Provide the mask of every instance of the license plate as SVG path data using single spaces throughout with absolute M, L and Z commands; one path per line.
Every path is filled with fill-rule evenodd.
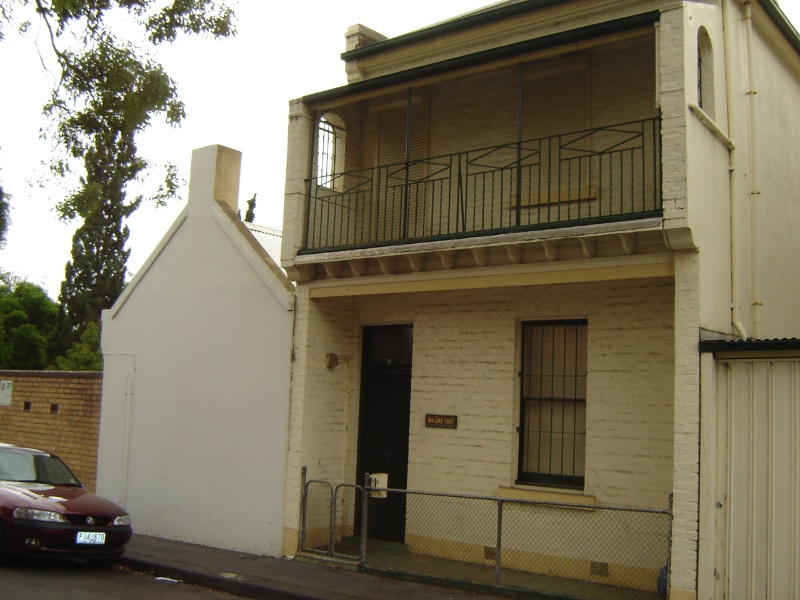
M 78 532 L 76 542 L 78 544 L 105 544 L 105 532 Z

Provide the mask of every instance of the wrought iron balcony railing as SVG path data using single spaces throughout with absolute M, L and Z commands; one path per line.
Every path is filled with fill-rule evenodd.
M 661 216 L 660 120 L 649 119 L 400 163 L 343 173 L 311 181 L 308 200 L 307 238 L 304 253 L 351 249 L 530 230 Z

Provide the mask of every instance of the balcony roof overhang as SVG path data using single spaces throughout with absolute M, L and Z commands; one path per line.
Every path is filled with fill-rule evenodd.
M 398 290 L 407 288 L 405 283 L 416 281 L 420 289 L 439 285 L 431 281 L 442 279 L 463 281 L 460 285 L 472 286 L 478 281 L 495 281 L 488 274 L 507 270 L 518 274 L 547 272 L 546 281 L 553 283 L 561 271 L 568 273 L 603 266 L 626 264 L 639 261 L 671 262 L 673 251 L 687 248 L 675 245 L 661 218 L 655 217 L 630 221 L 578 226 L 532 232 L 514 232 L 474 238 L 455 239 L 352 250 L 298 255 L 287 268 L 293 279 L 324 288 L 323 295 L 353 295 L 379 293 L 395 281 Z M 646 270 L 635 277 L 670 276 L 665 271 L 656 275 L 652 270 Z
M 674 278 L 674 255 L 666 252 L 617 258 L 582 260 L 563 264 L 543 263 L 532 265 L 512 265 L 500 268 L 484 269 L 455 269 L 442 272 L 435 277 L 426 277 L 424 273 L 406 273 L 390 278 L 352 278 L 319 280 L 309 283 L 309 296 L 313 299 L 393 294 L 424 293 L 504 288 L 642 279 Z
M 659 11 L 649 11 L 632 16 L 560 32 L 554 34 L 470 54 L 413 68 L 304 96 L 301 101 L 308 106 L 326 105 L 358 96 L 428 78 L 440 76 L 452 72 L 497 62 L 553 48 L 561 47 L 611 35 L 628 33 L 657 23 L 659 19 Z M 388 40 L 375 45 L 380 45 L 393 41 Z

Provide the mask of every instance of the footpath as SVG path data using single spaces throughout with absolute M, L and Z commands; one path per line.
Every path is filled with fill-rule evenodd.
M 499 598 L 503 597 L 386 577 L 381 577 L 342 567 L 290 559 L 281 559 L 217 549 L 153 537 L 134 534 L 125 553 L 117 563 L 130 569 L 209 588 L 245 598 L 299 600 L 469 600 Z

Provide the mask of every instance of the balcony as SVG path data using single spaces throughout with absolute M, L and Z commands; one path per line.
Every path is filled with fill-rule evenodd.
M 662 215 L 660 120 L 646 119 L 426 158 L 313 178 L 309 187 L 306 242 L 301 254 L 311 254 L 539 230 L 658 217 Z

